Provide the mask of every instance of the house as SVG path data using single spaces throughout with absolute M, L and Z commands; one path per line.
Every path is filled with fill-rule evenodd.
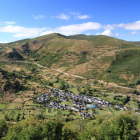
M 78 107 L 73 106 L 72 108 L 71 106 L 71 110 L 73 110 L 77 112 L 80 110 L 76 108 Z
M 88 102 L 91 103 L 92 103 L 92 101 L 89 97 L 88 99 Z
M 93 103 L 92 106 L 98 107 L 98 103 Z

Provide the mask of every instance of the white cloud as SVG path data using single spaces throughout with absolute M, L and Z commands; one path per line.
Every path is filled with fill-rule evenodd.
M 86 22 L 88 23 L 76 24 L 64 26 L 59 27 L 54 29 L 43 32 L 42 35 L 43 35 L 47 34 L 51 32 L 55 32 L 60 33 L 66 35 L 71 35 L 83 33 L 83 32 L 91 30 L 97 30 L 101 28 L 102 28 L 101 24 L 92 22 Z
M 57 18 L 65 20 L 68 20 L 70 18 L 69 15 L 67 15 L 63 13 L 62 13 L 58 16 L 55 17 Z
M 92 35 L 90 33 L 86 33 L 86 35 Z
M 5 41 L 4 41 L 0 41 L 0 43 L 9 43 Z
M 91 17 L 88 15 L 78 15 L 74 18 L 81 19 L 86 19 Z
M 123 28 L 127 30 L 140 30 L 140 21 L 137 21 L 133 23 L 129 23 L 123 24 L 125 23 L 115 24 L 111 24 L 113 25 L 109 24 L 105 26 L 104 27 L 105 30 L 113 30 L 118 27 Z
M 29 38 L 32 37 L 36 37 L 40 36 L 41 33 L 45 30 L 47 29 L 44 27 L 42 28 L 24 28 L 24 30 L 22 30 L 22 31 L 15 34 L 14 33 L 14 37 L 25 37 Z
M 14 33 L 14 35 L 12 36 L 17 37 L 27 37 L 27 38 L 31 37 L 35 37 L 39 36 L 42 32 L 46 30 L 46 28 L 45 27 L 41 28 L 29 28 L 18 26 L 8 25 L 4 27 L 0 27 L 0 32 L 10 33 Z
M 116 24 L 113 25 L 109 24 L 103 27 L 105 28 L 103 29 L 108 30 L 114 30 L 116 28 Z
M 79 15 L 79 12 L 69 12 L 70 14 L 75 15 Z
M 62 26 L 58 28 L 57 29 L 61 31 L 70 31 L 83 32 L 89 30 L 97 30 L 102 27 L 101 24 L 93 22 L 86 22 L 88 23 L 76 24 L 66 26 Z
M 37 16 L 33 15 L 34 19 L 42 19 L 46 17 L 43 15 L 39 15 Z
M 66 35 L 70 35 L 83 33 L 83 32 L 91 30 L 97 30 L 101 28 L 102 28 L 101 24 L 93 22 L 89 22 L 85 23 L 79 24 L 74 24 L 65 26 L 61 26 L 56 28 L 48 28 L 44 27 L 40 28 L 30 28 L 19 26 L 9 25 L 2 27 L 0 27 L 0 32 L 9 33 L 13 33 L 13 37 L 24 37 L 29 38 L 36 37 L 42 35 L 53 33 L 60 33 Z
M 120 23 L 120 27 L 123 27 L 124 29 L 131 30 L 140 30 L 140 21 L 137 21 L 133 23 L 121 24 Z
M 24 30 L 24 27 L 18 26 L 8 25 L 4 27 L 0 27 L 0 32 L 11 33 L 16 33 L 21 31 Z
M 113 34 L 112 31 L 113 30 L 118 27 L 119 28 L 121 28 L 129 30 L 135 29 L 137 29 L 133 31 L 128 35 L 133 35 L 138 34 L 140 33 L 136 31 L 139 30 L 140 30 L 140 25 L 139 27 L 140 21 L 137 21 L 133 23 L 129 23 L 125 24 L 124 23 L 118 24 L 112 24 L 114 25 L 109 24 L 105 26 L 103 26 L 99 23 L 95 22 L 89 22 L 78 24 L 73 24 L 65 26 L 62 26 L 54 28 L 48 28 L 44 27 L 40 28 L 31 28 L 19 26 L 12 25 L 12 24 L 16 24 L 12 21 L 10 22 L 5 22 L 5 25 L 6 26 L 0 27 L 0 32 L 8 33 L 12 33 L 13 35 L 13 37 L 22 37 L 31 38 L 47 34 L 54 33 L 60 33 L 66 35 L 70 35 L 79 34 L 88 33 L 93 30 L 98 30 L 102 28 L 106 29 L 101 33 L 97 33 L 97 35 L 117 36 L 121 35 L 119 33 Z M 64 18 L 62 19 L 68 19 L 66 18 L 62 17 Z M 75 13 L 76 15 L 77 17 L 77 13 Z M 6 24 L 7 23 L 7 26 Z
M 13 21 L 6 21 L 2 23 L 5 23 L 3 24 L 12 25 L 17 23 Z
M 82 15 L 78 12 L 70 12 L 70 14 L 75 15 L 75 18 L 78 19 L 86 19 L 91 17 L 88 15 Z
M 139 34 L 139 32 L 134 31 L 130 33 L 132 35 Z
M 101 33 L 97 33 L 96 35 L 102 35 L 111 36 L 115 35 L 110 31 L 112 30 L 105 30 L 105 31 Z

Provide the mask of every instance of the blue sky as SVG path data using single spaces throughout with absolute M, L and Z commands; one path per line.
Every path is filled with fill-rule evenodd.
M 140 41 L 140 0 L 0 0 L 0 43 L 9 42 L 27 38 L 32 38 L 51 33 L 57 32 L 66 35 L 82 34 L 91 35 L 103 35 L 112 36 L 121 39 L 129 41 Z

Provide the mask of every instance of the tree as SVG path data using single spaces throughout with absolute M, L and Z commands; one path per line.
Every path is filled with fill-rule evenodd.
M 138 123 L 138 119 L 136 117 L 132 116 L 133 115 L 129 112 L 125 113 L 127 114 L 122 114 L 115 118 L 114 116 L 112 119 L 107 119 L 101 123 L 101 124 L 96 134 L 95 135 L 97 140 L 119 140 L 117 139 L 122 140 L 138 140 L 138 132 L 137 127 L 136 127 Z
M 50 140 L 56 140 L 54 139 L 61 140 L 62 136 L 62 126 L 63 128 L 64 124 L 58 120 L 55 121 L 51 121 L 47 122 L 47 123 L 43 128 L 43 132 L 42 133 L 44 138 L 46 138 Z
M 83 131 L 81 130 L 85 128 L 85 121 L 80 119 L 77 121 L 77 124 L 79 132 Z
M 0 94 L 2 102 L 3 105 L 4 94 L 4 91 L 2 87 L 0 89 Z
M 127 139 L 132 140 L 137 140 L 138 138 L 138 132 L 137 127 L 136 127 L 138 123 L 138 119 L 133 117 L 132 116 L 130 113 L 129 111 L 129 113 L 124 115 L 125 114 L 121 114 L 118 118 L 116 122 L 116 126 L 118 130 L 119 136 L 120 139 L 123 140 Z
M 0 140 L 7 132 L 8 128 L 6 122 L 4 120 L 0 120 Z
M 79 136 L 77 131 L 67 127 L 68 126 L 64 126 L 62 130 L 62 140 L 79 140 L 78 136 Z
M 19 121 L 20 119 L 20 113 L 18 113 L 16 119 L 16 121 Z
M 4 117 L 6 121 L 9 121 L 10 120 L 8 114 L 5 114 Z
M 140 79 L 137 79 L 135 82 L 136 87 L 138 85 L 140 85 Z

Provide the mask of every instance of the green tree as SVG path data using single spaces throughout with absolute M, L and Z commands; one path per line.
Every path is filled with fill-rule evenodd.
M 133 117 L 131 113 L 129 111 L 128 113 L 119 115 L 118 117 L 110 119 L 108 119 L 102 122 L 96 134 L 94 135 L 96 135 L 96 139 L 99 140 L 138 140 L 138 131 L 137 129 L 138 119 Z
M 4 120 L 0 120 L 0 140 L 7 132 L 8 128 L 6 122 Z
M 135 82 L 136 87 L 138 85 L 140 85 L 140 79 L 137 79 Z
M 5 138 L 2 139 L 7 140 L 39 140 L 43 139 L 42 132 L 42 124 L 39 122 L 40 121 L 32 118 L 28 118 L 30 119 L 26 119 L 23 121 L 17 122 L 17 123 L 10 127 L 9 127 L 7 135 L 6 134 Z
M 20 119 L 20 113 L 18 113 L 16 117 L 16 121 L 19 121 Z
M 62 127 L 65 125 L 63 123 L 57 120 L 55 121 L 51 121 L 47 122 L 47 123 L 43 128 L 43 133 L 42 133 L 44 138 L 46 138 L 50 140 L 57 140 L 55 139 L 60 140 L 61 140 L 62 136 Z
M 79 140 L 79 137 L 77 136 L 79 136 L 77 131 L 67 127 L 68 126 L 64 126 L 62 130 L 62 140 Z

